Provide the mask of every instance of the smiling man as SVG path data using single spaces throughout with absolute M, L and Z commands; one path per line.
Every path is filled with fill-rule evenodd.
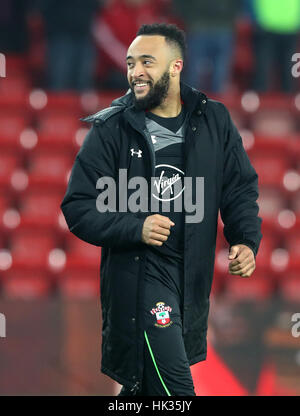
M 129 84 L 133 93 L 133 98 L 135 107 L 140 110 L 146 110 L 151 109 L 153 113 L 165 117 L 173 117 L 177 116 L 181 109 L 179 81 L 179 76 L 183 67 L 184 39 L 180 36 L 181 32 L 174 32 L 174 39 L 163 37 L 165 36 L 146 36 L 148 28 L 144 27 L 139 33 L 141 33 L 132 43 L 128 49 L 127 64 L 128 69 L 127 76 Z M 170 80 L 171 77 L 177 80 Z M 146 55 L 145 51 L 149 51 Z
M 93 124 L 76 158 L 61 207 L 71 232 L 86 242 L 102 247 L 100 277 L 103 326 L 102 331 L 102 354 L 101 371 L 123 385 L 120 395 L 194 396 L 195 392 L 190 366 L 206 359 L 206 342 L 209 301 L 213 275 L 218 215 L 220 211 L 224 226 L 224 234 L 229 244 L 229 273 L 246 278 L 251 276 L 255 268 L 255 259 L 261 239 L 261 220 L 258 216 L 258 194 L 257 175 L 244 150 L 241 138 L 223 104 L 207 98 L 203 93 L 180 82 L 185 53 L 185 34 L 174 25 L 154 24 L 142 26 L 128 49 L 127 58 L 129 90 L 126 95 L 115 100 L 111 106 L 86 119 Z M 113 209 L 105 208 L 104 202 L 113 192 L 116 203 Z M 188 216 L 191 207 L 202 210 L 202 215 Z M 128 203 L 124 210 L 124 197 Z M 136 195 L 139 185 L 142 190 Z

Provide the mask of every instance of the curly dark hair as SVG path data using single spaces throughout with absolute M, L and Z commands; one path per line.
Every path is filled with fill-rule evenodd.
M 156 23 L 151 24 L 143 24 L 139 29 L 136 36 L 143 35 L 157 35 L 164 36 L 167 43 L 178 48 L 180 52 L 181 56 L 183 60 L 185 59 L 186 47 L 186 39 L 184 31 L 180 29 L 174 24 Z

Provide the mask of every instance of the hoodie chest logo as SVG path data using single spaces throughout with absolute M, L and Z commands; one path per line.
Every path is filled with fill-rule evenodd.
M 134 148 L 132 148 L 130 149 L 131 153 L 131 156 L 137 155 L 138 158 L 141 158 L 142 156 L 142 150 L 134 150 Z

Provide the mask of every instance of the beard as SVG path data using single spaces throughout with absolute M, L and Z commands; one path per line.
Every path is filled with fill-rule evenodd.
M 130 85 L 131 90 L 133 95 L 133 101 L 134 105 L 137 110 L 144 110 L 142 111 L 150 110 L 159 106 L 164 100 L 167 96 L 169 88 L 170 80 L 170 76 L 168 71 L 165 71 L 161 77 L 154 85 L 151 81 L 149 85 L 150 87 L 149 91 L 145 97 L 137 99 L 134 92 L 134 88 Z

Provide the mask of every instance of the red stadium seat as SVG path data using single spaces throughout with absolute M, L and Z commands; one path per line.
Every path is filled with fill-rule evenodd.
M 79 120 L 73 115 L 69 115 L 62 112 L 58 114 L 49 112 L 41 115 L 38 124 L 39 124 L 38 131 L 39 142 L 38 147 L 52 148 L 57 149 L 57 148 L 72 149 L 76 144 L 75 139 L 77 130 L 80 126 Z
M 283 276 L 279 279 L 278 280 L 279 288 L 279 292 L 282 299 L 287 302 L 292 303 L 299 305 L 300 301 L 300 267 L 297 271 L 292 272 L 294 271 L 289 272 L 284 276 Z
M 290 160 L 294 161 L 294 163 L 298 165 L 299 169 L 300 167 L 299 163 L 300 159 L 300 135 L 299 133 L 291 136 L 289 141 L 288 144 L 288 148 L 289 156 Z
M 66 115 L 71 115 L 75 120 L 82 116 L 81 104 L 80 99 L 80 95 L 74 92 L 51 92 L 53 91 L 47 93 L 47 103 L 45 107 L 40 111 L 40 114 L 46 113 L 51 114 L 51 113 L 56 114 L 60 113 L 61 111 Z
M 273 186 L 282 189 L 283 185 L 283 178 L 285 173 L 289 167 L 289 163 L 286 158 L 269 154 L 268 156 L 264 155 L 256 155 L 251 158 L 252 163 L 258 175 L 258 180 L 259 186 Z
M 14 155 L 13 153 L 1 153 L 0 156 L 0 187 L 10 187 L 11 185 L 11 179 L 12 175 L 19 166 L 20 165 L 20 161 L 18 155 Z
M 259 111 L 265 111 L 265 110 L 277 112 L 283 111 L 287 111 L 287 110 L 291 112 L 295 110 L 294 99 L 294 97 L 291 93 L 290 95 L 283 93 L 285 94 L 271 92 L 267 92 L 265 93 L 261 93 L 259 97 L 260 98 L 260 102 Z
M 259 204 L 259 215 L 262 219 L 262 235 L 268 234 L 276 241 L 283 231 L 284 231 L 278 222 L 278 218 L 281 211 L 287 208 L 287 202 L 285 198 L 283 193 L 279 190 L 271 187 L 266 187 L 260 186 L 259 191 L 258 206 Z
M 57 282 L 58 284 L 58 292 L 60 295 L 72 298 L 89 298 L 98 297 L 100 293 L 100 289 L 99 270 L 97 269 L 92 270 L 85 268 L 77 268 L 77 270 L 65 270 L 60 278 Z
M 50 233 L 46 233 L 42 231 L 38 231 L 31 228 L 26 229 L 28 230 L 15 230 L 10 237 L 10 246 L 12 257 L 12 266 L 15 268 L 25 269 L 38 268 L 45 270 L 48 268 L 48 257 L 50 252 L 55 246 L 55 239 Z
M 7 225 L 7 217 L 5 221 L 5 214 L 7 213 L 8 209 L 12 207 L 13 205 L 12 200 L 6 195 L 4 195 L 0 194 L 0 223 L 1 233 L 0 235 L 8 231 L 5 229 Z
M 291 200 L 291 207 L 296 214 L 296 215 L 300 215 L 300 190 L 298 190 L 298 192 L 294 194 Z M 300 175 L 300 170 L 299 173 Z
M 283 136 L 287 136 L 294 133 L 296 129 L 296 125 L 295 120 L 292 115 L 290 111 L 280 107 L 278 110 L 274 109 L 259 109 L 259 111 L 252 116 L 252 129 L 255 134 L 261 134 L 267 136 L 278 137 Z
M 11 204 L 11 198 L 5 193 L 0 193 L 0 209 L 7 209 Z M 1 167 L 1 162 L 0 165 Z
M 66 264 L 66 268 L 70 269 L 73 268 L 94 266 L 100 268 L 101 247 L 96 246 L 87 243 L 81 240 L 72 234 L 68 234 L 66 242 L 67 242 L 66 250 L 67 258 Z
M 30 191 L 23 194 L 20 201 L 20 205 L 19 209 L 21 218 L 20 227 L 56 227 L 58 224 L 58 219 L 60 212 L 60 205 L 63 198 L 63 194 L 58 191 L 45 191 L 45 189 L 35 190 L 37 191 Z
M 260 186 L 259 191 L 258 206 L 259 204 L 259 214 L 263 219 L 263 226 L 273 232 L 276 227 L 276 223 L 277 217 L 281 210 L 286 209 L 287 203 L 285 199 L 279 189 L 268 187 Z
M 20 136 L 23 131 L 28 124 L 27 118 L 23 115 L 17 115 L 13 113 L 2 113 L 0 116 L 0 148 L 6 151 L 8 150 L 12 150 L 16 151 L 20 149 Z
M 293 141 L 290 136 L 284 137 L 278 137 L 259 135 L 255 134 L 254 143 L 252 147 L 247 152 L 249 156 L 251 161 L 253 157 L 269 157 L 271 152 L 272 157 L 280 157 L 282 158 L 287 157 L 288 163 L 290 159 L 289 147 L 289 143 Z
M 28 71 L 28 57 L 26 56 L 15 53 L 9 53 L 4 55 L 6 55 L 6 72 L 7 76 L 9 74 L 11 78 L 22 78 L 26 80 L 28 85 L 29 84 L 28 75 L 27 77 Z
M 14 75 L 10 73 L 7 73 L 7 77 L 0 80 L 0 104 L 2 108 L 5 103 L 5 108 L 9 107 L 16 110 L 16 107 L 20 109 L 23 105 L 23 111 L 27 109 L 26 106 L 28 104 L 29 86 L 29 82 L 24 73 L 21 75 Z
M 285 245 L 288 250 L 290 254 L 295 254 L 293 255 L 299 256 L 299 260 L 300 258 L 300 235 L 299 230 L 295 230 L 293 233 L 293 231 L 288 233 L 286 237 Z
M 297 268 L 300 276 L 300 227 L 296 227 L 291 231 L 287 233 L 286 232 L 285 240 L 285 244 L 287 251 L 288 249 L 289 257 L 289 268 Z
M 223 295 L 233 301 L 262 301 L 268 298 L 273 294 L 275 286 L 274 280 L 268 275 L 255 271 L 253 275 L 248 278 L 244 278 L 240 276 L 232 275 L 228 274 L 228 276 L 226 279 L 226 284 L 225 289 Z
M 16 269 L 5 273 L 5 276 L 2 282 L 2 290 L 3 296 L 7 298 L 30 299 L 48 296 L 52 289 L 52 284 L 47 274 L 39 270 L 24 270 Z
M 1 233 L 0 236 L 0 247 L 1 249 L 6 248 L 5 239 L 3 233 Z
M 45 152 L 35 154 L 30 158 L 28 171 L 29 177 L 29 185 L 45 187 L 49 186 L 66 187 L 67 183 L 68 175 L 72 167 L 72 162 L 73 162 L 71 158 L 63 154 Z
M 300 235 L 300 191 L 298 190 L 293 196 L 290 201 L 291 201 L 291 209 L 295 214 L 296 216 L 296 220 L 294 225 L 292 229 L 287 231 L 285 238 L 287 239 L 288 237 L 288 248 L 292 250 L 293 250 L 291 246 L 294 245 L 298 245 L 299 248 L 299 240 L 297 237 Z M 297 239 L 297 243 L 295 240 Z M 298 253 L 299 255 L 299 250 Z

